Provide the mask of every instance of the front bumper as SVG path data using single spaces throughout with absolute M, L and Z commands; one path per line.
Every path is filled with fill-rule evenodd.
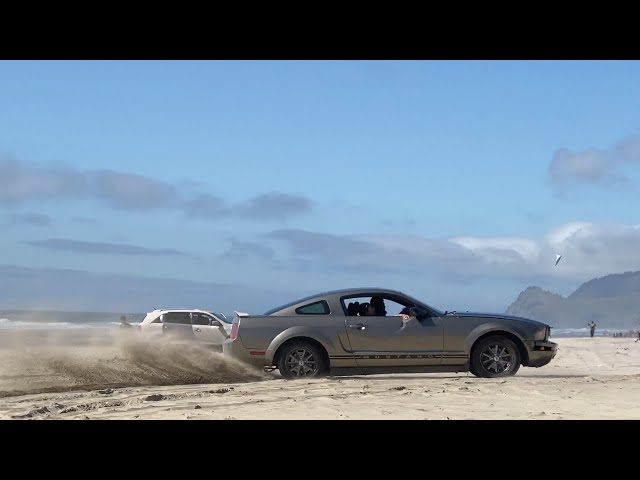
M 528 361 L 525 366 L 532 367 L 541 367 L 550 363 L 557 353 L 558 344 L 548 341 L 536 341 L 529 344 Z

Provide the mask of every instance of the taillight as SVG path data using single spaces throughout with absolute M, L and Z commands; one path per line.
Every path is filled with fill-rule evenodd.
M 230 337 L 233 341 L 234 340 L 238 337 L 237 336 L 239 328 L 239 319 L 234 319 L 233 324 L 232 322 L 232 327 L 230 335 Z

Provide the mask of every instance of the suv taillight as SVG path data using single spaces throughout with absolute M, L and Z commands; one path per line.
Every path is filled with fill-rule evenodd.
M 233 324 L 232 322 L 232 327 L 230 335 L 230 339 L 235 340 L 237 337 L 239 326 L 239 319 L 234 319 Z

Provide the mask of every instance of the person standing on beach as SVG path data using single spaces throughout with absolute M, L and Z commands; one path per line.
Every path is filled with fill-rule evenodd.
M 127 320 L 126 316 L 122 315 L 120 318 L 120 322 L 121 322 L 119 326 L 121 328 L 132 328 L 132 325 L 127 322 Z
M 594 337 L 596 325 L 596 324 L 593 320 L 591 321 L 590 321 L 588 325 L 590 328 L 590 337 Z

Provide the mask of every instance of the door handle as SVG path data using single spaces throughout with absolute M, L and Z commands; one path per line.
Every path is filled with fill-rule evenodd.
M 200 328 L 196 328 L 195 331 L 196 332 L 201 332 L 201 329 Z
M 350 324 L 349 327 L 352 328 L 361 330 L 365 330 L 366 328 L 366 327 L 363 323 L 359 323 L 357 324 Z

